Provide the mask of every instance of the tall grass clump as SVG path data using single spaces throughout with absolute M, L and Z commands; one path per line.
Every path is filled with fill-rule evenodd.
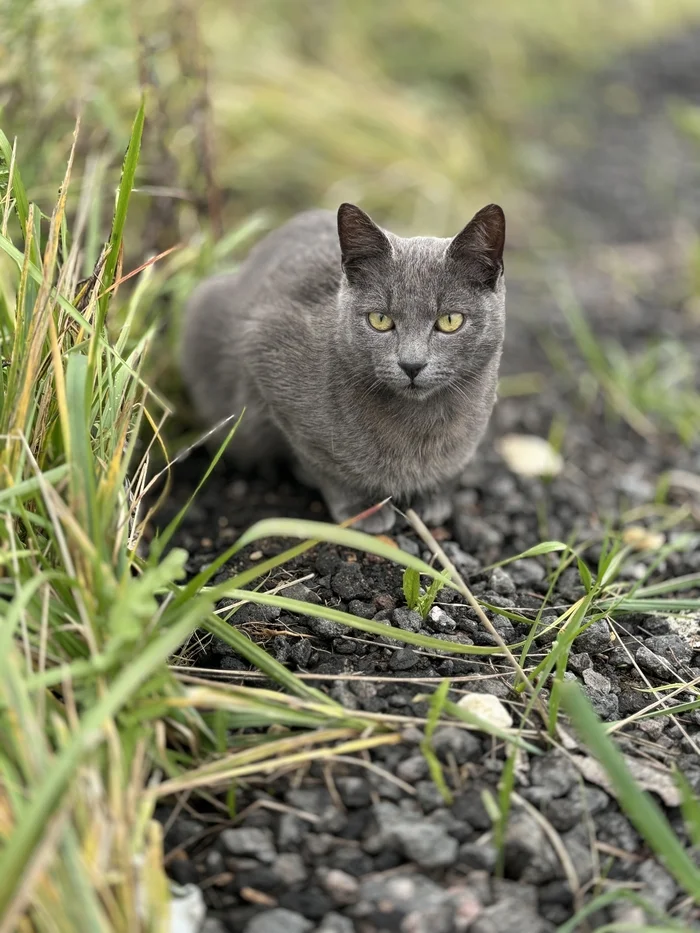
M 199 593 L 179 602 L 172 595 L 184 572 L 185 553 L 174 548 L 148 564 L 137 558 L 137 505 L 148 459 L 134 457 L 141 428 L 158 420 L 158 402 L 140 376 L 150 335 L 131 343 L 127 325 L 113 342 L 108 335 L 108 317 L 119 286 L 124 227 L 139 153 L 144 113 L 139 109 L 123 167 L 110 236 L 90 277 L 80 280 L 85 216 L 79 213 L 69 222 L 66 210 L 75 146 L 52 215 L 45 218 L 24 190 L 17 150 L 2 136 L 0 202 L 0 320 L 3 360 L 0 398 L 0 929 L 58 930 L 93 929 L 134 931 L 167 929 L 168 889 L 162 866 L 162 843 L 146 784 L 156 767 L 171 780 L 218 748 L 211 721 L 213 708 L 227 709 L 226 726 L 282 724 L 308 731 L 333 720 L 335 731 L 319 733 L 319 741 L 346 740 L 355 732 L 320 694 L 315 709 L 258 691 L 188 691 L 168 668 L 168 660 L 212 611 L 213 599 Z M 252 754 L 252 762 L 280 755 L 278 748 Z M 295 678 L 282 672 L 282 679 L 296 687 Z M 302 750 L 318 741 L 305 739 Z M 80 203 L 90 205 L 89 191 Z

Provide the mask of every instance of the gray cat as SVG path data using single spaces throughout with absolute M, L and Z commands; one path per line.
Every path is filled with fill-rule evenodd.
M 342 204 L 337 215 L 321 210 L 302 213 L 259 242 L 237 273 L 214 276 L 198 286 L 187 308 L 182 353 L 182 373 L 200 415 L 210 426 L 245 408 L 245 414 L 227 453 L 244 470 L 282 456 L 290 459 L 300 477 L 320 490 L 335 521 L 339 522 L 390 496 L 400 505 L 411 503 L 428 524 L 439 524 L 449 518 L 451 488 L 478 446 L 494 406 L 505 323 L 505 289 L 502 259 L 505 235 L 505 216 L 498 205 L 485 206 L 454 239 L 402 238 L 379 228 L 364 211 L 350 204 Z M 395 511 L 387 505 L 358 525 L 371 533 L 386 533 L 394 523 Z

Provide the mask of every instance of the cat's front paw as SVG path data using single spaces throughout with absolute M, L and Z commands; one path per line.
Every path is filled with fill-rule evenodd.
M 436 494 L 436 495 L 417 501 L 413 507 L 415 511 L 427 527 L 438 527 L 442 525 L 451 518 L 453 511 L 453 505 L 452 498 L 445 494 Z
M 360 514 L 368 508 L 367 503 L 364 504 L 349 496 L 342 490 L 326 488 L 322 491 L 333 520 L 340 524 Z M 369 534 L 385 534 L 393 528 L 395 521 L 395 511 L 388 503 L 375 512 L 360 519 L 352 524 L 353 528 Z
M 352 527 L 363 532 L 376 535 L 385 534 L 391 530 L 395 523 L 395 513 L 390 505 L 385 505 L 378 511 L 354 523 Z

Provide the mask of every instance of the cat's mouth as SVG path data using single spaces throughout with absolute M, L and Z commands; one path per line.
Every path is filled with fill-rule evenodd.
M 395 398 L 399 398 L 416 402 L 420 402 L 428 398 L 441 389 L 441 381 L 434 378 L 426 378 L 423 373 L 417 378 L 410 379 L 398 374 L 383 378 L 384 391 Z
M 397 389 L 397 393 L 403 397 L 416 401 L 420 401 L 429 397 L 434 391 L 436 387 L 432 385 L 419 384 L 414 381 L 411 381 L 404 384 Z

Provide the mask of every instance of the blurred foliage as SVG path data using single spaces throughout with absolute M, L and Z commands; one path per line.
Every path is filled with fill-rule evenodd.
M 141 86 L 148 92 L 148 118 L 140 173 L 142 246 L 160 250 L 190 236 L 209 217 L 217 234 L 262 207 L 274 210 L 275 220 L 308 206 L 355 199 L 398 228 L 451 233 L 484 201 L 508 197 L 512 208 L 522 140 L 527 139 L 531 109 L 556 94 L 581 71 L 599 65 L 622 48 L 673 27 L 697 11 L 696 0 L 528 0 L 384 0 L 380 4 L 369 0 L 199 0 L 4 0 L 0 8 L 0 119 L 8 135 L 19 136 L 27 185 L 51 199 L 60 176 L 79 104 L 83 112 L 82 153 L 105 154 L 104 183 L 115 184 L 123 145 Z

